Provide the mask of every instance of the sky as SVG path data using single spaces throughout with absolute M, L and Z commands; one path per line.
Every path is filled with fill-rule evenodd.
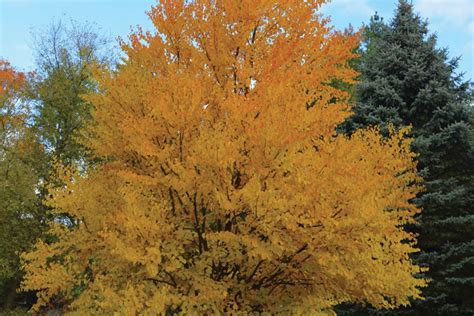
M 0 58 L 7 59 L 16 68 L 23 71 L 34 71 L 34 55 L 32 47 L 32 34 L 40 32 L 45 29 L 54 21 L 60 19 L 64 21 L 74 20 L 80 23 L 92 23 L 105 36 L 114 39 L 120 36 L 125 39 L 133 27 L 140 25 L 146 30 L 154 30 L 145 12 L 155 3 L 155 0 L 0 0 Z M 416 11 L 424 18 L 428 18 L 430 31 L 438 35 L 438 47 L 448 47 L 450 57 L 461 56 L 459 71 L 465 73 L 465 79 L 474 79 L 474 0 L 412 0 Z M 356 28 L 369 21 L 371 15 L 376 12 L 388 22 L 392 17 L 398 0 L 334 0 L 323 8 L 323 13 L 330 16 L 333 26 L 337 29 L 344 29 L 350 24 Z

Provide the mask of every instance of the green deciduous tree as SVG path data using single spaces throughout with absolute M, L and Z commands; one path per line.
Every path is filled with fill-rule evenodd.
M 93 26 L 72 22 L 68 24 L 59 21 L 51 24 L 49 28 L 35 36 L 35 49 L 37 65 L 37 73 L 31 83 L 31 96 L 35 103 L 36 114 L 34 118 L 35 124 L 38 134 L 52 157 L 65 164 L 84 163 L 87 156 L 87 150 L 79 141 L 81 132 L 91 119 L 90 113 L 92 105 L 83 98 L 84 94 L 92 91 L 97 88 L 91 76 L 91 66 L 95 63 L 103 64 L 112 62 L 115 58 L 114 51 L 106 38 L 99 35 Z
M 46 227 L 46 218 L 50 216 L 48 208 L 42 203 L 48 194 L 46 183 L 50 187 L 58 183 L 57 176 L 50 171 L 55 160 L 65 164 L 74 164 L 83 167 L 87 166 L 87 151 L 80 143 L 81 131 L 90 120 L 91 105 L 82 98 L 84 94 L 94 90 L 96 86 L 91 76 L 91 68 L 94 63 L 105 64 L 115 59 L 108 41 L 97 34 L 93 27 L 73 23 L 66 25 L 61 22 L 55 22 L 47 29 L 36 34 L 34 50 L 36 55 L 37 71 L 29 77 L 13 70 L 7 62 L 0 63 L 1 97 L 1 125 L 0 198 L 1 222 L 0 268 L 2 275 L 1 293 L 8 305 L 12 305 L 21 277 L 18 253 L 27 250 Z
M 44 226 L 42 212 L 41 200 L 37 194 L 41 177 L 45 170 L 41 168 L 44 155 L 43 149 L 27 120 L 28 116 L 28 109 L 25 105 L 24 90 L 26 79 L 24 74 L 16 71 L 5 61 L 0 61 L 0 298 L 2 307 L 8 308 L 13 304 L 22 274 L 19 268 L 19 253 L 28 249 L 40 234 Z

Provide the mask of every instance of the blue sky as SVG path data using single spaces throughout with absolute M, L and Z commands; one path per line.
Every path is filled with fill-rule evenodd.
M 147 29 L 153 29 L 145 13 L 156 0 L 0 0 L 0 57 L 9 60 L 13 65 L 21 70 L 29 71 L 34 69 L 34 63 L 33 52 L 31 48 L 32 40 L 31 33 L 45 28 L 55 19 L 69 20 L 73 19 L 81 23 L 94 23 L 106 36 L 114 38 L 118 36 L 125 37 L 130 33 L 130 27 L 140 25 Z M 459 70 L 466 73 L 465 79 L 474 79 L 474 0 L 413 0 L 415 10 L 430 21 L 430 30 L 438 35 L 438 46 L 443 47 L 448 47 L 451 56 L 462 56 Z M 371 15 L 376 11 L 387 21 L 391 18 L 395 9 L 397 0 L 334 0 L 323 8 L 323 12 L 331 16 L 332 23 L 337 29 L 342 29 L 351 24 L 355 27 L 359 27 L 363 22 L 368 22 Z

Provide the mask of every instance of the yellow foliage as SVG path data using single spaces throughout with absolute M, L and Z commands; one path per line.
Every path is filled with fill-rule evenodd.
M 39 290 L 40 299 L 35 310 L 59 294 L 69 302 L 68 311 L 80 314 L 207 314 L 244 314 L 255 313 L 309 315 L 333 315 L 332 306 L 342 302 L 367 302 L 378 308 L 392 308 L 408 304 L 410 298 L 418 298 L 425 281 L 414 277 L 421 269 L 410 262 L 409 254 L 415 251 L 415 236 L 403 230 L 401 225 L 411 222 L 418 210 L 410 201 L 420 189 L 413 157 L 404 131 L 383 139 L 376 129 L 358 131 L 350 138 L 335 133 L 335 128 L 349 115 L 348 94 L 331 86 L 333 79 L 351 83 L 355 74 L 347 65 L 358 37 L 331 31 L 327 20 L 316 14 L 324 1 L 285 0 L 195 1 L 162 0 L 148 13 L 157 30 L 153 34 L 137 31 L 123 47 L 127 57 L 117 72 L 98 68 L 97 76 L 103 92 L 89 97 L 95 106 L 93 126 L 87 144 L 100 157 L 107 157 L 106 163 L 84 175 L 72 172 L 65 176 L 65 187 L 56 190 L 51 203 L 57 213 L 71 215 L 77 221 L 73 227 L 55 226 L 54 231 L 59 241 L 49 244 L 39 243 L 35 251 L 23 256 L 26 273 L 23 289 Z

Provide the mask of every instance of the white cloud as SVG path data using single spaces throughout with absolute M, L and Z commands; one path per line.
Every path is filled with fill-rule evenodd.
M 369 4 L 367 0 L 362 0 L 355 2 L 352 0 L 339 0 L 334 2 L 338 4 L 338 5 L 342 7 L 345 11 L 351 12 L 359 15 L 366 16 L 372 16 L 376 10 Z
M 473 20 L 468 24 L 468 28 L 467 28 L 470 34 L 471 33 L 474 37 L 474 20 Z
M 446 25 L 466 26 L 466 24 L 474 20 L 474 1 L 470 0 L 419 0 L 415 2 L 415 10 L 420 12 L 423 17 L 427 17 L 431 20 L 436 20 Z
M 356 1 L 352 0 L 333 0 L 323 7 L 323 11 L 328 12 L 339 12 L 343 11 L 345 13 L 349 13 L 353 15 L 364 17 L 372 16 L 375 13 L 376 9 L 370 5 L 368 0 L 360 0 Z

